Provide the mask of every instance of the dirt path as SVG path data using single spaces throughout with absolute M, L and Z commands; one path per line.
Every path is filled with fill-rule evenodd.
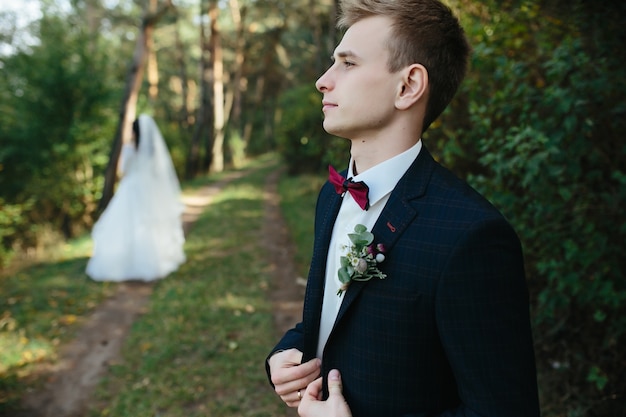
M 44 389 L 28 394 L 24 400 L 26 411 L 14 417 L 82 417 L 93 392 L 106 370 L 109 363 L 115 361 L 120 353 L 123 342 L 136 318 L 145 312 L 152 290 L 152 283 L 126 282 L 119 285 L 115 294 L 97 307 L 72 342 L 61 349 L 58 362 L 45 372 L 49 375 Z M 270 291 L 275 309 L 275 322 L 279 334 L 299 320 L 304 289 L 297 279 L 292 259 L 293 252 L 286 227 L 280 211 L 277 189 L 278 171 L 268 176 L 265 187 L 265 208 L 264 235 L 268 241 L 275 278 Z M 231 181 L 247 174 L 243 172 L 236 172 L 216 183 L 199 190 L 194 196 L 184 198 L 186 208 L 183 218 L 185 234 L 189 233 L 195 221 L 217 193 Z
M 301 320 L 302 306 L 306 283 L 304 279 L 298 276 L 294 262 L 294 246 L 290 236 L 280 208 L 280 198 L 277 190 L 278 178 L 281 172 L 276 171 L 267 177 L 265 188 L 265 216 L 263 236 L 269 237 L 267 246 L 272 260 L 272 271 L 274 275 L 269 294 L 273 304 L 275 325 L 277 336 L 281 336 Z

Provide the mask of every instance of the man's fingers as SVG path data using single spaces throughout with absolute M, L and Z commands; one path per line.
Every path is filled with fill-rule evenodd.
M 269 360 L 269 364 L 272 369 L 285 367 L 299 365 L 301 362 L 303 354 L 298 349 L 294 349 L 287 350 L 275 353 Z
M 321 363 L 319 359 L 315 358 L 303 364 L 300 363 L 302 358 L 302 353 L 296 349 L 290 349 L 290 350 L 279 352 L 273 355 L 269 360 L 271 380 L 275 387 L 276 391 L 279 395 L 283 395 L 290 391 L 294 391 L 301 388 L 305 388 L 309 382 L 318 376 Z
M 320 372 L 321 361 L 316 358 L 303 364 L 295 366 L 280 369 L 274 374 L 272 374 L 272 381 L 275 386 L 275 392 L 291 407 L 297 406 L 306 389 L 310 382 L 314 380 L 319 376 Z M 300 391 L 300 397 L 296 394 Z
M 319 373 L 319 372 L 321 365 L 321 360 L 317 358 L 314 358 L 306 362 L 301 365 L 303 372 L 303 376 L 311 374 Z
M 285 359 L 288 363 L 289 362 L 297 364 L 300 364 L 302 360 L 303 354 L 302 352 L 296 349 L 290 349 L 286 351 L 285 352 Z
M 319 377 L 308 385 L 305 392 L 303 393 L 303 397 L 307 395 L 313 399 L 318 399 L 319 394 L 321 393 L 323 380 L 322 382 L 322 377 Z
M 319 375 L 321 363 L 319 359 L 315 358 L 302 364 L 297 365 L 287 366 L 272 373 L 272 381 L 275 385 L 284 384 L 289 384 L 292 382 L 298 382 L 299 386 L 295 386 L 291 388 L 305 388 L 307 384 Z
M 300 416 L 337 416 L 352 417 L 351 411 L 342 393 L 342 381 L 341 376 L 338 370 L 334 369 L 328 373 L 328 379 L 329 397 L 325 402 L 322 396 L 322 385 L 323 381 L 321 377 L 310 383 L 298 406 L 298 412 Z
M 291 394 L 287 395 L 281 397 L 288 407 L 298 407 L 304 395 L 305 391 L 304 389 L 295 392 Z
M 340 374 L 338 370 L 334 369 L 329 372 L 328 378 L 328 382 L 329 396 L 338 395 L 342 395 L 342 383 Z

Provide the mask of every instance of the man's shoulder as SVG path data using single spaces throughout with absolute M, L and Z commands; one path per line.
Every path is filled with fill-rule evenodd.
M 327 195 L 332 195 L 332 192 L 335 192 L 334 187 L 330 182 L 331 181 L 326 180 L 324 184 L 321 187 L 318 193 L 318 199 L 321 198 L 329 196 Z
M 434 169 L 424 196 L 426 201 L 441 205 L 446 206 L 448 210 L 463 213 L 467 216 L 478 217 L 503 217 L 499 210 L 482 194 L 473 187 L 466 181 L 462 179 L 445 167 L 437 163 L 436 169 Z

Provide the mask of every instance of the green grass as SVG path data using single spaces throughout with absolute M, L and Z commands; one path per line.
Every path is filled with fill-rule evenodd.
M 319 190 L 326 179 L 320 175 L 304 175 L 293 177 L 283 177 L 279 184 L 279 192 L 281 199 L 281 209 L 291 235 L 292 241 L 295 245 L 295 261 L 299 275 L 306 278 L 308 273 L 313 246 L 314 224 L 314 218 L 315 206 Z
M 294 415 L 272 391 L 267 382 L 263 365 L 266 354 L 276 341 L 271 308 L 267 295 L 271 276 L 271 268 L 264 252 L 264 237 L 261 233 L 264 216 L 264 185 L 266 177 L 278 165 L 272 155 L 251 162 L 242 169 L 253 169 L 250 174 L 231 183 L 218 194 L 197 221 L 186 241 L 185 250 L 188 260 L 177 272 L 156 283 L 146 313 L 136 320 L 124 345 L 121 359 L 109 366 L 109 371 L 97 389 L 89 416 L 139 417 L 146 416 L 248 416 L 253 417 Z M 83 272 L 92 246 L 90 239 L 86 236 L 62 247 L 59 257 L 17 271 L 9 276 L 0 276 L 0 415 L 10 415 L 25 390 L 38 384 L 32 373 L 38 363 L 54 363 L 59 347 L 73 337 L 80 325 L 99 303 L 115 291 L 117 284 L 92 282 Z M 306 277 L 313 239 L 313 215 L 316 196 L 322 179 L 314 177 L 284 178 L 280 183 L 281 205 L 298 251 L 296 255 L 299 273 Z M 184 185 L 184 193 L 190 193 L 208 183 L 220 180 L 221 175 Z
M 17 408 L 22 394 L 29 387 L 35 387 L 41 383 L 34 374 L 37 364 L 54 362 L 59 346 L 73 337 L 79 325 L 84 322 L 86 315 L 90 312 L 114 290 L 111 284 L 99 284 L 87 279 L 84 270 L 91 245 L 87 243 L 88 239 L 84 238 L 60 248 L 55 259 L 18 269 L 0 277 L 0 416 Z

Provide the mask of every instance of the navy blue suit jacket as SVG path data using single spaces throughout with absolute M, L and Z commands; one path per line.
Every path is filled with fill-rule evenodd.
M 355 417 L 438 416 L 491 416 L 496 417 L 539 416 L 535 363 L 529 316 L 529 307 L 521 247 L 517 236 L 507 221 L 487 200 L 436 162 L 425 147 L 396 186 L 372 231 L 375 236 L 375 243 L 383 243 L 387 249 L 386 258 L 378 267 L 388 276 L 385 280 L 373 279 L 367 282 L 352 282 L 346 293 L 322 357 L 322 375 L 326 378 L 330 369 L 339 369 L 342 375 L 344 395 Z M 332 185 L 326 183 L 321 190 L 316 208 L 314 249 L 305 297 L 302 322 L 289 331 L 272 351 L 295 348 L 304 352 L 303 362 L 313 358 L 316 352 L 324 288 L 327 253 L 332 230 L 341 202 Z

